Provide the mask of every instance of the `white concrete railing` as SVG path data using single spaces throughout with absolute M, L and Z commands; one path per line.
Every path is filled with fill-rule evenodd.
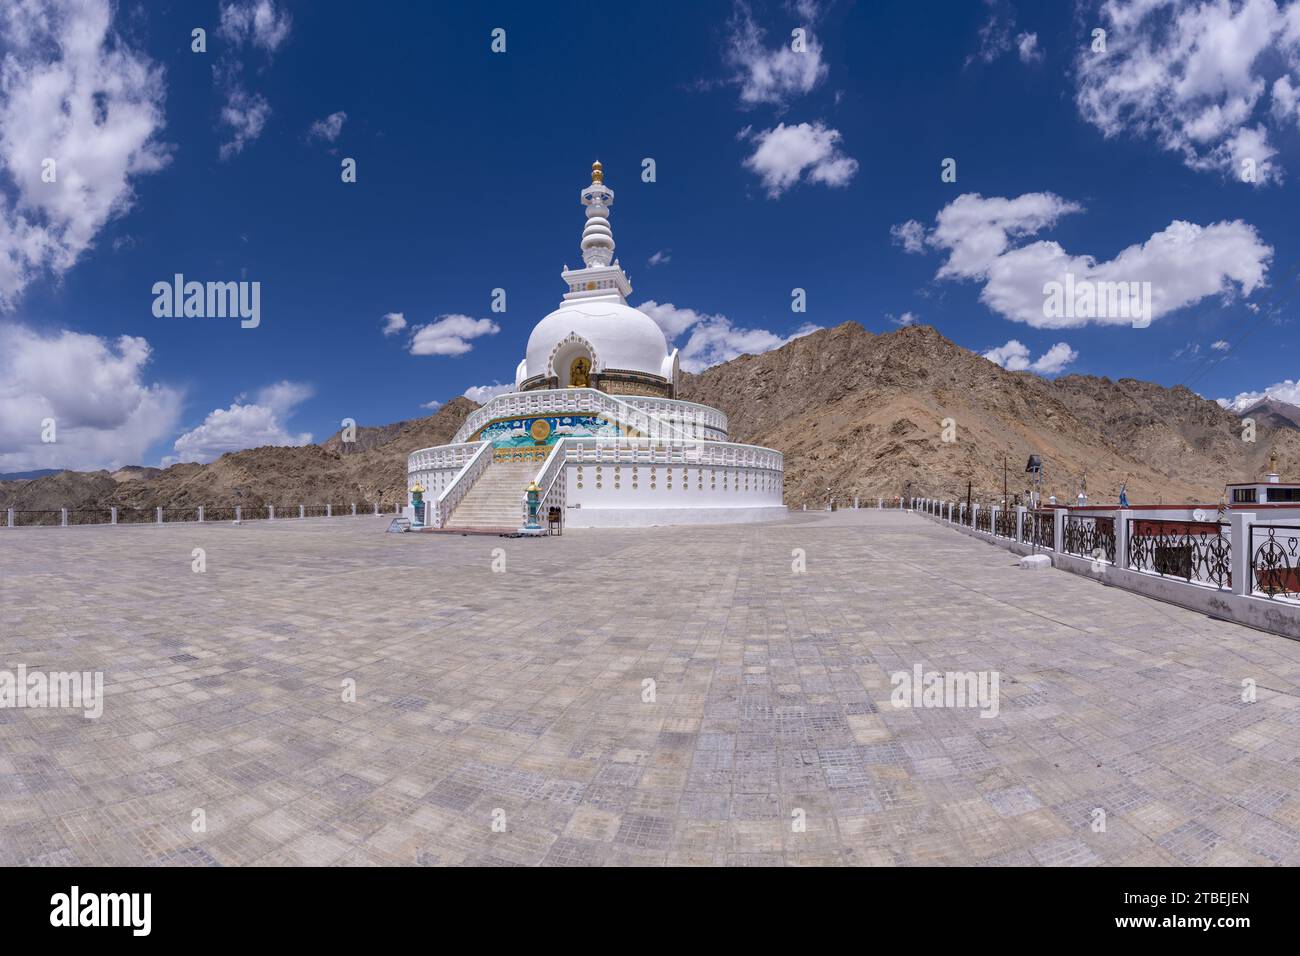
M 1291 638 L 1300 639 L 1300 524 L 1284 526 L 1285 517 L 1258 522 L 1255 512 L 1229 511 L 1226 522 L 1220 522 L 1216 505 L 1172 508 L 1053 507 L 1057 550 L 1051 555 L 1053 567 L 1098 579 L 1103 583 Z M 952 525 L 969 535 L 1024 555 L 1033 549 L 1030 542 L 994 535 L 939 515 L 933 520 Z M 1104 553 L 1109 542 L 1097 541 L 1097 518 L 1112 518 L 1114 534 L 1114 560 Z M 1158 525 L 1130 547 L 1130 538 L 1140 531 L 1138 520 Z M 1065 523 L 1072 517 L 1077 523 L 1073 541 L 1066 542 Z M 1017 523 L 1022 531 L 1027 515 L 1020 507 Z M 1279 543 L 1277 531 L 1283 527 L 1290 536 Z M 1080 554 L 1093 544 L 1091 554 Z
M 704 428 L 719 433 L 714 440 L 726 440 L 729 424 L 727 416 L 718 409 L 697 403 L 674 399 L 634 396 L 615 396 L 623 401 L 657 417 L 670 421 L 675 416 L 679 416 Z M 712 438 L 715 436 L 693 435 L 692 437 Z
M 603 413 L 623 425 L 649 436 L 684 439 L 698 437 L 663 416 L 673 412 L 686 421 L 697 421 L 705 428 L 726 434 L 726 418 L 720 411 L 701 405 L 676 400 L 635 397 L 621 398 L 591 388 L 569 388 L 507 393 L 495 397 L 469 415 L 453 437 L 453 443 L 463 443 L 493 420 L 505 418 Z
M 492 460 L 492 442 L 477 442 L 478 448 L 466 461 L 460 470 L 432 504 L 426 506 L 426 526 L 439 528 L 444 527 L 455 508 Z
M 441 469 L 462 468 L 480 447 L 482 442 L 465 442 L 420 449 L 408 455 L 408 473 Z
M 757 446 L 699 440 L 658 441 L 653 439 L 571 437 L 566 439 L 566 454 L 569 459 L 583 463 L 682 464 L 722 467 L 749 467 L 779 471 L 783 470 L 783 455 L 779 452 Z

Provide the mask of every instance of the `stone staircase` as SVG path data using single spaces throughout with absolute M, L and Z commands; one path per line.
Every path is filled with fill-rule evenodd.
M 540 462 L 513 462 L 493 461 L 484 470 L 453 511 L 445 527 L 467 529 L 508 529 L 516 532 L 523 522 L 521 501 L 529 482 L 533 480 L 541 466 Z

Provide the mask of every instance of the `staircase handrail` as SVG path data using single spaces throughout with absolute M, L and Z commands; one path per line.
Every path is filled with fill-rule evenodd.
M 487 441 L 478 442 L 480 446 L 439 495 L 430 510 L 427 521 L 428 526 L 440 528 L 445 526 L 455 508 L 492 460 L 492 443 Z
M 564 480 L 564 466 L 567 456 L 566 443 L 571 439 L 559 438 L 545 460 L 533 481 L 539 486 L 539 520 L 545 520 L 544 516 L 548 508 L 553 506 L 558 507 L 563 511 L 567 489 Z M 528 497 L 526 489 L 522 494 L 521 503 L 522 523 L 526 525 L 528 516 Z

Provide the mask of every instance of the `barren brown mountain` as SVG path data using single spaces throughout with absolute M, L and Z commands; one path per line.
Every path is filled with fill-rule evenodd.
M 142 480 L 119 481 L 106 471 L 87 473 L 66 472 L 28 481 L 0 483 L 0 505 L 26 510 L 75 509 L 103 509 L 113 506 L 139 508 L 167 507 L 190 508 L 197 506 L 261 508 L 268 504 L 283 506 L 364 503 L 379 502 L 389 509 L 404 495 L 407 454 L 413 449 L 448 442 L 463 420 L 478 405 L 462 397 L 450 401 L 431 417 L 374 428 L 358 427 L 355 452 L 336 435 L 322 443 L 298 447 L 263 447 L 225 454 L 210 464 L 178 464 Z
M 1023 494 L 1028 484 L 1023 468 L 1030 453 L 1044 457 L 1044 492 L 1072 502 L 1084 475 L 1091 502 L 1113 502 L 1126 478 L 1130 503 L 1218 502 L 1225 483 L 1262 475 L 1274 450 L 1284 476 L 1300 476 L 1300 431 L 1259 419 L 1255 443 L 1243 441 L 1238 417 L 1182 387 L 1172 389 L 1136 380 L 1069 375 L 1051 381 L 1027 372 L 1009 372 L 920 325 L 876 336 L 852 322 L 804 336 L 761 356 L 746 355 L 696 375 L 684 375 L 677 395 L 723 409 L 729 416 L 732 440 L 777 448 L 786 454 L 786 504 L 820 506 L 830 497 L 917 495 L 964 499 L 968 480 L 978 500 L 1000 497 L 1006 456 L 1009 492 Z M 286 506 L 379 501 L 389 508 L 404 495 L 407 455 L 414 449 L 447 442 L 476 404 L 460 396 L 428 418 L 357 429 L 355 444 L 335 435 L 318 445 L 258 448 L 227 454 L 210 464 L 86 473 L 65 472 L 27 481 L 0 482 L 0 506 L 34 510 L 123 507 Z M 944 420 L 955 426 L 955 441 L 943 442 Z
M 976 498 L 1001 497 L 1005 455 L 1010 493 L 1024 493 L 1028 484 L 1024 470 L 1029 454 L 1040 454 L 1045 461 L 1044 492 L 1072 502 L 1085 475 L 1090 500 L 1114 502 L 1126 477 L 1130 503 L 1218 502 L 1225 482 L 1254 477 L 1267 469 L 1269 453 L 1276 448 L 1283 473 L 1300 474 L 1300 435 L 1261 424 L 1254 443 L 1242 442 L 1242 425 L 1235 415 L 1181 387 L 1171 389 L 1135 380 L 1068 375 L 1051 381 L 1028 372 L 1009 372 L 953 343 L 928 326 L 914 326 L 878 336 L 851 322 L 797 339 L 780 349 L 757 356 L 747 355 L 683 379 L 678 397 L 719 407 L 729 415 L 732 440 L 777 448 L 786 454 L 786 504 L 821 504 L 829 497 L 917 494 L 952 499 L 965 496 L 969 480 Z M 944 419 L 953 419 L 956 441 L 942 441 Z

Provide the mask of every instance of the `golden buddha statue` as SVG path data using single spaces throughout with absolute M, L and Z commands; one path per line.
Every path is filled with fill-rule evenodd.
M 589 373 L 591 366 L 590 360 L 584 357 L 579 357 L 572 363 L 569 387 L 590 387 L 589 382 Z

